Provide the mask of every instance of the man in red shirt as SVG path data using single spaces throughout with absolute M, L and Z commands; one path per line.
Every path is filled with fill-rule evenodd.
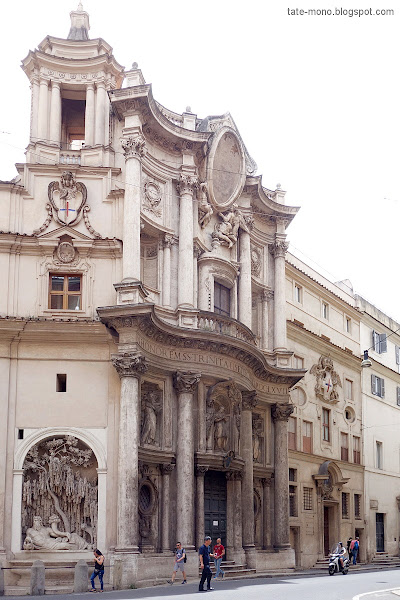
M 222 559 L 225 554 L 225 549 L 221 542 L 221 538 L 218 538 L 217 541 L 216 545 L 214 547 L 214 561 L 216 569 L 216 573 L 214 577 L 215 578 L 217 578 L 220 574 L 223 579 L 224 576 L 224 571 L 222 571 L 220 567 L 221 565 Z

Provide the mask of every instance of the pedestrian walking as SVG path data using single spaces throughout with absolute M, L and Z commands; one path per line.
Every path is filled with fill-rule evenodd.
M 95 559 L 94 566 L 94 570 L 91 576 L 91 585 L 92 587 L 91 592 L 96 592 L 94 581 L 97 576 L 99 577 L 100 585 L 100 592 L 103 592 L 103 586 L 104 564 L 104 555 L 98 549 L 94 549 L 94 554 Z
M 211 583 L 212 574 L 210 566 L 210 557 L 214 554 L 210 554 L 209 547 L 211 543 L 211 537 L 207 535 L 204 539 L 204 544 L 200 547 L 199 552 L 200 565 L 202 572 L 200 581 L 199 586 L 199 592 L 205 592 L 204 584 L 207 579 L 207 590 L 212 590 Z
M 347 551 L 348 553 L 349 559 L 351 562 L 352 556 L 352 552 L 350 548 L 351 542 L 352 542 L 352 538 L 351 535 L 348 539 L 347 544 Z
M 222 579 L 224 576 L 224 572 L 221 568 L 221 564 L 223 557 L 225 554 L 225 549 L 223 545 L 222 546 L 221 538 L 218 538 L 213 550 L 214 556 L 214 561 L 216 569 L 216 573 L 214 577 L 215 580 L 220 574 Z
M 175 554 L 174 565 L 172 575 L 170 580 L 167 582 L 172 585 L 179 569 L 182 573 L 183 578 L 182 585 L 187 583 L 185 570 L 186 554 L 185 550 L 182 546 L 180 542 L 176 542 Z

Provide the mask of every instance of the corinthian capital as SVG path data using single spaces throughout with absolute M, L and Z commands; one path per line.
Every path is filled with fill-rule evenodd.
M 197 190 L 199 186 L 199 181 L 197 177 L 192 175 L 185 174 L 181 174 L 179 179 L 176 184 L 179 195 L 188 194 L 193 195 Z
M 272 417 L 274 421 L 287 421 L 294 410 L 294 406 L 290 404 L 276 404 L 272 405 Z
M 187 371 L 185 372 L 179 371 L 174 374 L 174 385 L 176 390 L 180 393 L 193 393 L 201 377 L 201 374 L 197 372 Z
M 277 240 L 276 242 L 270 245 L 270 251 L 276 259 L 277 258 L 284 258 L 289 247 L 289 243 L 283 240 Z
M 134 377 L 138 378 L 139 376 L 147 371 L 148 367 L 146 360 L 143 356 L 136 353 L 126 353 L 120 354 L 112 355 L 111 359 L 113 364 L 117 371 L 120 378 L 125 377 Z
M 124 155 L 126 159 L 132 158 L 133 157 L 137 158 L 141 158 L 145 151 L 145 140 L 144 135 L 140 134 L 136 136 L 131 136 L 127 138 L 123 138 L 121 142 L 124 151 Z
M 245 410 L 250 410 L 254 409 L 257 404 L 257 400 L 256 391 L 252 390 L 254 391 L 242 391 L 242 409 Z

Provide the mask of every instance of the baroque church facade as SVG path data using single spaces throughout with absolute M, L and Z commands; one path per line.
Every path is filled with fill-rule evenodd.
M 32 89 L 30 137 L 24 164 L 17 164 L 18 178 L 0 184 L 1 271 L 10 284 L 0 290 L 1 395 L 0 436 L 0 552 L 9 566 L 31 563 L 37 558 L 57 564 L 91 556 L 91 547 L 98 546 L 106 556 L 114 588 L 141 584 L 170 576 L 172 549 L 178 539 L 188 551 L 187 573 L 196 574 L 198 565 L 194 555 L 205 534 L 222 538 L 229 558 L 256 572 L 295 566 L 295 553 L 290 544 L 288 426 L 294 407 L 289 391 L 304 377 L 305 367 L 293 364 L 293 352 L 288 348 L 286 322 L 286 230 L 299 208 L 287 206 L 283 190 L 265 188 L 230 114 L 199 118 L 188 109 L 179 115 L 158 104 L 136 63 L 127 72 L 114 58 L 111 47 L 102 39 L 89 40 L 89 17 L 80 4 L 71 14 L 71 30 L 66 40 L 48 36 L 21 62 Z M 9 585 L 23 585 L 16 569 L 8 571 Z

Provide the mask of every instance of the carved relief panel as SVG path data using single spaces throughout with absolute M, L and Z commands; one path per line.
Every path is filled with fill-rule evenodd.
M 40 442 L 28 452 L 23 466 L 24 474 L 22 501 L 22 520 L 23 550 L 67 550 L 72 551 L 96 548 L 97 538 L 98 498 L 97 473 L 97 464 L 92 451 L 83 442 L 72 436 L 63 436 Z
M 165 212 L 165 197 L 166 191 L 165 184 L 154 177 L 153 176 L 144 174 L 142 185 L 142 198 L 141 207 L 144 214 L 154 221 L 161 223 L 165 220 L 164 210 Z
M 236 454 L 239 454 L 241 414 L 241 406 L 242 400 L 240 392 L 233 380 L 225 382 L 220 382 L 209 388 L 206 400 L 206 427 L 207 449 L 218 453 L 226 454 L 232 451 Z

